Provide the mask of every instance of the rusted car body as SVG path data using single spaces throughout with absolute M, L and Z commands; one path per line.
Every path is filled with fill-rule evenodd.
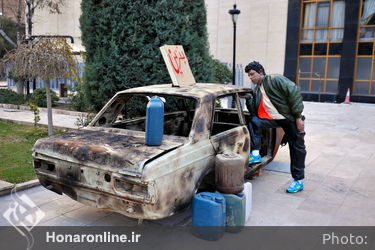
M 115 211 L 130 217 L 144 219 L 160 219 L 172 215 L 189 204 L 193 196 L 203 181 L 214 169 L 215 156 L 220 153 L 239 154 L 247 161 L 250 151 L 250 138 L 247 125 L 248 114 L 244 110 L 238 94 L 252 91 L 248 88 L 216 84 L 197 84 L 187 87 L 172 87 L 168 84 L 140 87 L 119 92 L 109 101 L 86 128 L 44 138 L 37 141 L 33 149 L 33 160 L 36 173 L 42 185 L 48 189 L 60 194 L 65 193 L 73 199 L 91 206 Z M 145 112 L 148 96 L 155 95 L 166 98 L 164 121 L 164 133 L 162 146 L 146 146 L 145 141 Z M 277 150 L 279 141 L 276 130 L 265 130 L 261 152 L 264 160 L 263 165 L 271 161 Z M 246 175 L 261 165 L 250 167 L 244 163 Z M 222 108 L 229 105 L 234 108 Z

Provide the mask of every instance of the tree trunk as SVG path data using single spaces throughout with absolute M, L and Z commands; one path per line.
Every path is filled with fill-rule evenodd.
M 30 80 L 27 80 L 26 83 L 26 95 L 29 95 L 30 93 Z
M 17 81 L 16 84 L 16 90 L 17 94 L 22 94 L 23 96 L 24 92 L 24 81 L 25 80 L 21 79 Z
M 46 87 L 47 100 L 48 118 L 48 133 L 49 135 L 53 135 L 53 129 L 52 112 L 52 105 L 50 89 L 50 82 L 48 78 L 46 81 L 45 79 Z
M 17 20 L 16 25 L 16 32 L 17 46 L 19 46 L 21 42 L 21 16 L 22 0 L 18 0 L 18 6 L 16 20 Z
M 14 44 L 14 41 L 6 34 L 4 30 L 0 28 L 0 35 L 7 41 L 15 48 L 19 47 L 18 46 L 15 42 Z
M 30 1 L 26 1 L 27 9 L 26 19 L 28 31 L 28 39 L 31 39 L 32 33 L 32 18 L 34 13 L 34 9 L 31 8 L 31 1 L 29 0 Z M 35 7 L 36 6 L 32 7 L 35 8 Z

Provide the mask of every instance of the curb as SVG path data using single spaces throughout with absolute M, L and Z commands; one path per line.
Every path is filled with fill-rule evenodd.
M 0 188 L 0 196 L 2 196 L 10 194 L 13 188 L 16 188 L 16 191 L 20 191 L 23 190 L 40 185 L 40 183 L 38 179 L 34 179 L 34 180 L 27 181 L 22 183 L 15 184 L 11 184 L 11 185 L 4 188 Z

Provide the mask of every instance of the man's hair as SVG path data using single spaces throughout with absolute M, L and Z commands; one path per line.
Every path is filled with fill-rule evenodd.
M 259 62 L 255 61 L 254 61 L 250 63 L 245 67 L 245 72 L 247 73 L 251 70 L 253 70 L 257 72 L 257 73 L 261 73 L 260 72 L 261 69 L 264 75 L 266 74 L 264 69 L 262 65 Z

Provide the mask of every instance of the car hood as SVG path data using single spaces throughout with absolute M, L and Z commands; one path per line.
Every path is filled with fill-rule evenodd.
M 147 146 L 145 143 L 145 133 L 143 132 L 109 128 L 100 128 L 90 127 L 85 129 L 77 130 L 40 139 L 34 145 L 33 152 L 38 153 L 59 159 L 76 162 L 83 165 L 96 167 L 122 173 L 133 173 L 136 175 L 142 172 L 142 169 L 145 162 L 156 157 L 161 154 L 168 152 L 184 144 L 188 139 L 184 137 L 170 136 L 163 136 L 163 145 L 157 146 Z

